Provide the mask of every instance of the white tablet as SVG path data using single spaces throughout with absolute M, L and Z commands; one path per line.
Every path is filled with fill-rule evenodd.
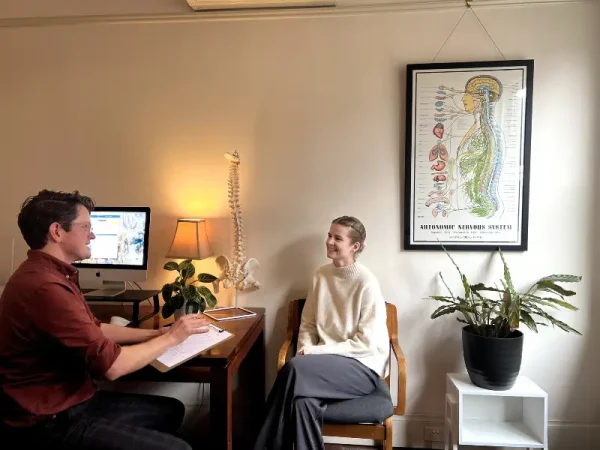
M 209 310 L 205 310 L 203 314 L 215 320 L 220 321 L 228 320 L 239 319 L 256 316 L 256 313 L 241 307 L 226 307 L 222 308 L 218 308 Z

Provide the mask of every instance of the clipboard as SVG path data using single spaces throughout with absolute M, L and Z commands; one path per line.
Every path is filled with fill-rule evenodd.
M 207 350 L 234 336 L 233 334 L 213 324 L 208 325 L 209 331 L 206 333 L 196 334 L 188 337 L 186 340 L 176 346 L 172 347 L 166 351 L 160 356 L 149 364 L 159 371 L 164 373 L 186 362 Z

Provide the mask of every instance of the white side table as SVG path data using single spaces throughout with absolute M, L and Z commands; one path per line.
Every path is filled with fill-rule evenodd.
M 496 391 L 480 388 L 472 384 L 467 373 L 447 373 L 444 436 L 445 450 L 458 450 L 459 445 L 526 448 L 530 449 L 537 448 L 548 449 L 548 394 L 526 377 L 520 375 L 512 389 L 505 391 Z

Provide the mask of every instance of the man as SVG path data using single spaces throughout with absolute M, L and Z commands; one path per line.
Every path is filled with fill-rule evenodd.
M 0 299 L 0 440 L 16 443 L 6 448 L 28 447 L 30 443 L 38 448 L 83 449 L 106 450 L 111 449 L 190 450 L 190 445 L 171 434 L 180 427 L 184 412 L 183 404 L 175 399 L 155 396 L 97 391 L 93 378 L 113 380 L 144 367 L 169 348 L 180 343 L 193 334 L 207 331 L 206 322 L 197 315 L 187 315 L 164 330 L 141 330 L 101 323 L 93 316 L 78 286 L 78 271 L 71 263 L 91 257 L 89 243 L 95 237 L 91 229 L 90 212 L 94 206 L 92 199 L 78 194 L 43 190 L 23 203 L 18 219 L 19 229 L 30 248 L 27 258 L 9 279 Z

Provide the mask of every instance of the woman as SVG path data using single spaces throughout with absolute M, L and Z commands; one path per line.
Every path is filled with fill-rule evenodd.
M 297 355 L 288 362 L 279 373 L 268 399 L 266 419 L 255 445 L 255 450 L 311 450 L 324 448 L 322 434 L 323 414 L 329 401 L 351 399 L 370 394 L 375 388 L 379 377 L 387 375 L 389 352 L 389 340 L 386 323 L 386 308 L 377 279 L 364 265 L 356 262 L 356 258 L 363 249 L 367 231 L 357 218 L 345 216 L 336 219 L 332 222 L 326 241 L 327 256 L 333 262 L 317 269 L 313 277 L 312 285 L 306 300 L 299 331 Z

